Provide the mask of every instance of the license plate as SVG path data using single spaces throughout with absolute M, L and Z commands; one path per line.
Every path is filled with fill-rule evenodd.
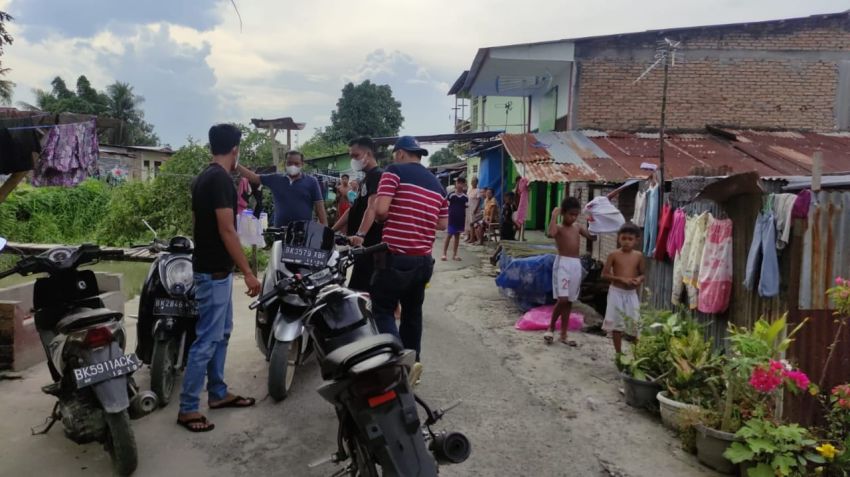
M 124 375 L 132 373 L 141 367 L 141 363 L 134 353 L 123 356 L 95 364 L 73 370 L 76 383 L 78 388 L 82 388 Z
M 197 315 L 197 302 L 193 300 L 191 301 L 172 299 L 166 299 L 160 298 L 155 300 L 153 314 L 159 316 L 178 316 L 189 317 Z
M 283 245 L 282 249 L 281 258 L 281 262 L 300 265 L 313 268 L 324 267 L 327 263 L 331 252 L 324 250 L 319 250 L 303 247 L 299 247 L 287 245 Z

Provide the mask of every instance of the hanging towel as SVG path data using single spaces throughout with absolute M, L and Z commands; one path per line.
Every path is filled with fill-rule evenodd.
M 684 242 L 685 235 L 686 213 L 681 209 L 677 209 L 673 215 L 673 220 L 666 247 L 667 255 L 672 261 L 681 249 Z
M 646 192 L 642 191 L 638 191 L 636 195 L 634 213 L 631 222 L 640 227 L 644 227 L 645 213 L 645 204 Z
M 667 204 L 663 204 L 657 242 L 656 242 L 654 255 L 655 259 L 661 261 L 667 259 L 667 243 L 672 226 L 673 218 L 673 209 Z
M 807 189 L 802 191 L 798 194 L 792 210 L 792 217 L 794 218 L 807 219 L 809 215 L 809 211 L 812 199 L 812 191 Z
M 681 297 L 684 290 L 684 271 L 689 255 L 694 236 L 694 227 L 697 221 L 697 217 L 686 217 L 684 237 L 682 246 L 678 252 L 674 257 L 673 280 L 671 302 L 675 305 L 681 304 Z
M 708 224 L 713 218 L 711 214 L 706 212 L 698 216 L 694 224 L 693 233 L 693 238 L 688 255 L 688 259 L 684 266 L 682 279 L 685 285 L 688 297 L 688 304 L 691 309 L 696 309 L 698 305 L 699 283 L 698 285 L 699 273 L 703 251 L 705 246 Z
M 35 167 L 32 182 L 33 186 L 75 186 L 97 171 L 98 142 L 95 119 L 85 122 L 59 125 L 52 127 L 42 141 L 42 148 L 41 158 Z
M 781 250 L 785 248 L 789 242 L 792 223 L 792 214 L 794 205 L 798 197 L 793 194 L 776 194 L 774 197 L 774 212 L 776 223 L 777 236 L 776 245 L 777 249 Z
M 733 269 L 732 265 L 733 255 L 732 237 L 733 225 L 731 219 L 712 219 L 709 224 L 706 241 L 701 260 L 699 272 L 699 286 L 698 309 L 704 313 L 716 314 L 724 312 L 728 307 L 730 301 L 732 286 Z
M 646 198 L 645 213 L 643 245 L 643 252 L 645 256 L 651 256 L 654 249 L 658 231 L 658 188 L 656 186 L 647 190 Z
M 606 196 L 599 196 L 590 201 L 585 205 L 584 210 L 588 217 L 588 231 L 593 234 L 612 233 L 617 233 L 625 222 L 623 215 L 610 201 Z

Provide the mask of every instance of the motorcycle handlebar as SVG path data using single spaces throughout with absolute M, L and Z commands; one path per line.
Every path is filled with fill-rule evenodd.
M 277 297 L 279 293 L 288 289 L 292 283 L 292 280 L 284 279 L 279 282 L 275 285 L 274 289 L 258 298 L 248 306 L 250 310 L 254 310 L 260 306 L 265 305 L 272 301 Z
M 18 272 L 17 266 L 2 272 L 0 272 L 0 279 L 1 279 L 5 278 L 14 274 Z
M 99 252 L 100 259 L 101 258 L 120 258 L 124 257 L 125 254 L 124 254 L 123 250 L 103 250 Z
M 388 245 L 385 243 L 380 243 L 375 245 L 367 247 L 355 249 L 351 252 L 355 255 L 367 255 L 371 254 L 385 251 L 388 249 Z

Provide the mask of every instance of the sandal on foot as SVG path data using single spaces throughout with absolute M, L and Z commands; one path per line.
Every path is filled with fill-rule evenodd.
M 549 331 L 547 331 L 544 335 L 544 341 L 547 345 L 551 345 L 552 344 L 554 340 L 554 336 L 553 332 Z
M 564 344 L 570 347 L 577 347 L 577 342 L 576 342 L 572 340 L 564 339 L 560 339 L 559 341 L 563 344 Z
M 447 257 L 448 256 L 444 255 L 441 257 L 441 261 L 447 261 Z
M 453 256 L 453 260 L 456 261 L 462 261 L 462 258 L 460 257 L 455 256 L 454 258 Z
M 195 433 L 207 432 L 211 431 L 215 428 L 214 424 L 209 422 L 205 416 L 201 416 L 194 418 L 185 420 L 177 419 L 177 424 L 183 427 L 189 431 Z M 202 424 L 202 426 L 192 426 L 195 424 Z
M 238 396 L 234 396 L 233 398 L 229 400 L 222 403 L 214 404 L 216 405 L 210 404 L 209 407 L 211 409 L 234 408 L 240 408 L 251 407 L 255 405 L 256 401 L 254 398 Z

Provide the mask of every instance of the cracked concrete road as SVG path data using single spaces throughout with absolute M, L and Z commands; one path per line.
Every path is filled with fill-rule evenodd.
M 482 248 L 462 249 L 463 262 L 437 262 L 437 270 L 426 297 L 423 361 L 425 368 L 419 392 L 431 405 L 442 406 L 463 398 L 464 404 L 446 416 L 440 427 L 465 432 L 472 441 L 473 454 L 465 464 L 440 469 L 444 476 L 712 476 L 679 448 L 676 439 L 662 429 L 657 419 L 626 407 L 620 397 L 609 344 L 601 337 L 576 333 L 579 349 L 542 345 L 539 333 L 519 333 L 512 328 L 520 312 L 498 292 L 486 267 L 482 272 Z M 138 476 L 201 476 L 268 475 L 327 476 L 336 470 L 332 465 L 309 469 L 306 465 L 331 453 L 335 445 L 336 425 L 333 409 L 314 392 L 321 380 L 314 359 L 298 370 L 292 395 L 280 404 L 269 400 L 266 390 L 266 364 L 254 343 L 253 318 L 239 282 L 235 296 L 236 321 L 225 373 L 233 391 L 261 399 L 253 409 L 211 411 L 217 429 L 208 434 L 191 434 L 175 425 L 177 402 L 133 423 L 140 454 Z M 31 436 L 29 428 L 42 422 L 54 402 L 39 389 L 49 379 L 45 364 L 24 371 L 22 380 L 0 381 L 0 395 L 5 405 L 0 410 L 0 475 L 43 475 L 88 476 L 110 475 L 107 454 L 96 444 L 79 446 L 64 438 L 59 425 L 46 436 Z M 147 369 L 136 374 L 141 386 L 147 387 Z M 136 302 L 129 302 L 126 313 L 135 314 Z M 133 344 L 135 321 L 127 320 Z

